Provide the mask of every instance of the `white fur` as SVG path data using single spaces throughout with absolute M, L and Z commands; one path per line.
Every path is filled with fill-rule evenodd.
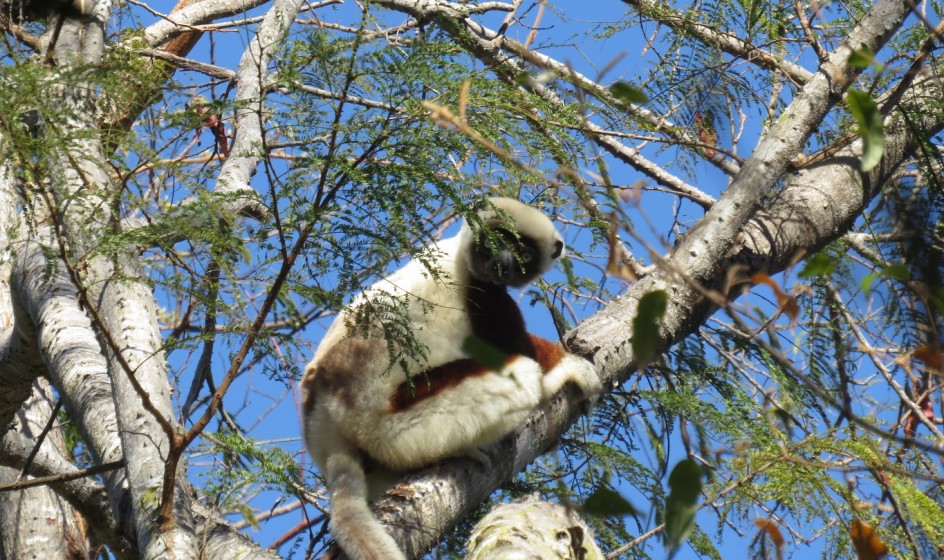
M 464 379 L 460 384 L 420 401 L 404 411 L 391 412 L 389 399 L 408 376 L 398 365 L 389 366 L 386 341 L 375 333 L 359 351 L 356 381 L 357 391 L 315 392 L 305 419 L 306 444 L 322 472 L 331 494 L 332 532 L 343 549 L 354 560 L 397 560 L 405 557 L 367 507 L 369 481 L 365 477 L 358 450 L 364 450 L 390 470 L 410 470 L 450 457 L 473 455 L 481 448 L 517 428 L 542 401 L 558 391 L 567 381 L 575 381 L 589 396 L 599 395 L 600 383 L 590 363 L 571 354 L 545 375 L 536 361 L 521 355 L 509 361 L 502 369 Z M 461 350 L 461 344 L 471 333 L 463 287 L 469 284 L 468 256 L 471 250 L 472 232 L 465 225 L 460 234 L 431 248 L 442 278 L 434 281 L 429 271 L 417 258 L 375 284 L 353 301 L 351 308 L 387 298 L 407 301 L 406 310 L 416 338 L 427 350 L 426 360 L 410 362 L 410 374 L 467 357 Z M 324 338 L 305 374 L 312 377 L 320 364 L 346 340 L 361 335 L 348 332 L 349 312 L 341 313 Z M 549 248 L 559 236 L 548 219 L 534 209 L 520 205 L 538 215 L 526 214 L 525 221 L 541 220 L 545 222 L 517 224 L 521 234 L 553 235 L 546 241 Z M 418 385 L 425 382 L 420 374 L 412 379 Z M 519 219 L 524 212 L 515 206 Z

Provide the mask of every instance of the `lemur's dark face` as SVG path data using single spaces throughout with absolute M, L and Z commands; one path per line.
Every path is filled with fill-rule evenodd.
M 495 227 L 479 234 L 472 248 L 471 272 L 478 280 L 500 285 L 522 286 L 531 282 L 545 272 L 549 264 L 561 256 L 563 249 L 563 242 L 555 239 L 552 247 L 542 248 L 531 238 L 502 227 Z M 542 258 L 542 250 L 548 251 L 548 258 Z

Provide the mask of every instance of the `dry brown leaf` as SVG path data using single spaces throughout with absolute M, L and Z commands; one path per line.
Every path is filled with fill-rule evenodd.
M 605 273 L 632 282 L 638 281 L 638 276 L 632 268 L 624 261 L 621 249 L 622 245 L 618 237 L 618 229 L 616 215 L 610 215 L 609 219 L 610 225 L 608 239 L 609 247 L 608 260 Z
M 936 344 L 928 344 L 915 349 L 912 354 L 915 358 L 923 363 L 931 370 L 940 375 L 944 372 L 944 357 L 940 345 Z
M 849 530 L 853 545 L 857 553 L 858 560 L 879 560 L 888 554 L 888 548 L 886 544 L 880 540 L 871 526 L 867 523 L 859 519 L 855 519 L 852 523 Z
M 785 293 L 775 281 L 769 275 L 762 273 L 756 273 L 751 276 L 751 281 L 755 284 L 763 284 L 768 286 L 775 292 L 779 310 L 786 314 L 794 324 L 797 320 L 799 315 L 799 306 L 795 298 Z
M 772 542 L 775 546 L 778 560 L 782 560 L 783 556 L 783 549 L 785 540 L 778 526 L 771 519 L 757 519 L 753 523 L 766 532 Z

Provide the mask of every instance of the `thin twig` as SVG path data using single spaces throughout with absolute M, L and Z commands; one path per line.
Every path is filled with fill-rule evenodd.
M 0 484 L 0 493 L 5 492 L 19 490 L 61 482 L 65 482 L 99 474 L 119 469 L 125 466 L 124 460 L 116 461 L 84 469 L 69 473 L 39 477 L 27 480 L 23 480 L 5 484 Z

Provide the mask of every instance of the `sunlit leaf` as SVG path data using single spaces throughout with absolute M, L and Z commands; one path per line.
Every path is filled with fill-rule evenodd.
M 252 510 L 248 505 L 244 504 L 237 504 L 236 507 L 239 512 L 243 518 L 254 530 L 258 531 L 260 527 L 259 521 Z
M 910 279 L 910 273 L 905 265 L 894 264 L 871 273 L 864 278 L 861 283 L 861 287 L 864 292 L 869 292 L 872 284 L 878 277 L 887 277 L 902 281 Z
M 875 55 L 873 51 L 866 46 L 851 53 L 848 60 L 850 66 L 859 69 L 864 69 L 871 65 L 876 63 Z
M 673 551 L 683 544 L 694 526 L 695 516 L 698 501 L 702 487 L 703 468 L 693 459 L 689 458 L 680 462 L 673 468 L 668 481 L 670 492 L 666 499 L 665 508 L 665 519 L 664 540 L 666 548 Z
M 863 151 L 861 159 L 861 171 L 866 172 L 874 168 L 880 161 L 884 150 L 883 118 L 870 94 L 849 88 L 847 95 L 847 104 L 851 113 L 858 123 L 858 131 L 863 140 Z
M 855 519 L 852 523 L 849 530 L 853 545 L 857 553 L 858 560 L 879 560 L 888 554 L 888 549 L 885 543 L 880 540 L 871 526 L 867 523 L 859 519 Z
M 660 323 L 667 309 L 668 294 L 662 290 L 658 290 L 647 293 L 640 298 L 636 316 L 633 320 L 632 348 L 637 364 L 641 366 L 649 363 L 655 358 L 661 338 L 660 333 Z
M 883 275 L 896 280 L 903 281 L 910 279 L 910 272 L 906 266 L 901 264 L 894 264 L 886 267 L 882 270 Z
M 874 280 L 880 277 L 880 272 L 874 272 L 865 276 L 860 284 L 861 287 L 864 292 L 868 293 Z
M 757 23 L 761 12 L 762 14 L 764 3 L 760 0 L 749 1 L 747 5 L 747 30 L 753 30 Z
M 624 82 L 619 81 L 612 84 L 609 88 L 610 92 L 615 98 L 624 103 L 629 104 L 646 103 L 649 101 L 647 97 L 641 90 L 630 85 Z
M 797 275 L 802 278 L 808 278 L 816 276 L 827 276 L 832 274 L 836 269 L 839 262 L 838 258 L 834 258 L 825 252 L 820 252 L 807 259 L 804 267 Z
M 620 494 L 612 489 L 604 487 L 599 487 L 584 501 L 584 510 L 589 514 L 601 517 L 623 516 L 630 515 L 635 516 L 637 512 L 636 508 L 630 503 Z
M 666 469 L 667 465 L 666 451 L 663 437 L 656 430 L 654 425 L 650 422 L 645 422 L 646 430 L 649 443 L 654 453 L 657 465 L 660 470 Z

